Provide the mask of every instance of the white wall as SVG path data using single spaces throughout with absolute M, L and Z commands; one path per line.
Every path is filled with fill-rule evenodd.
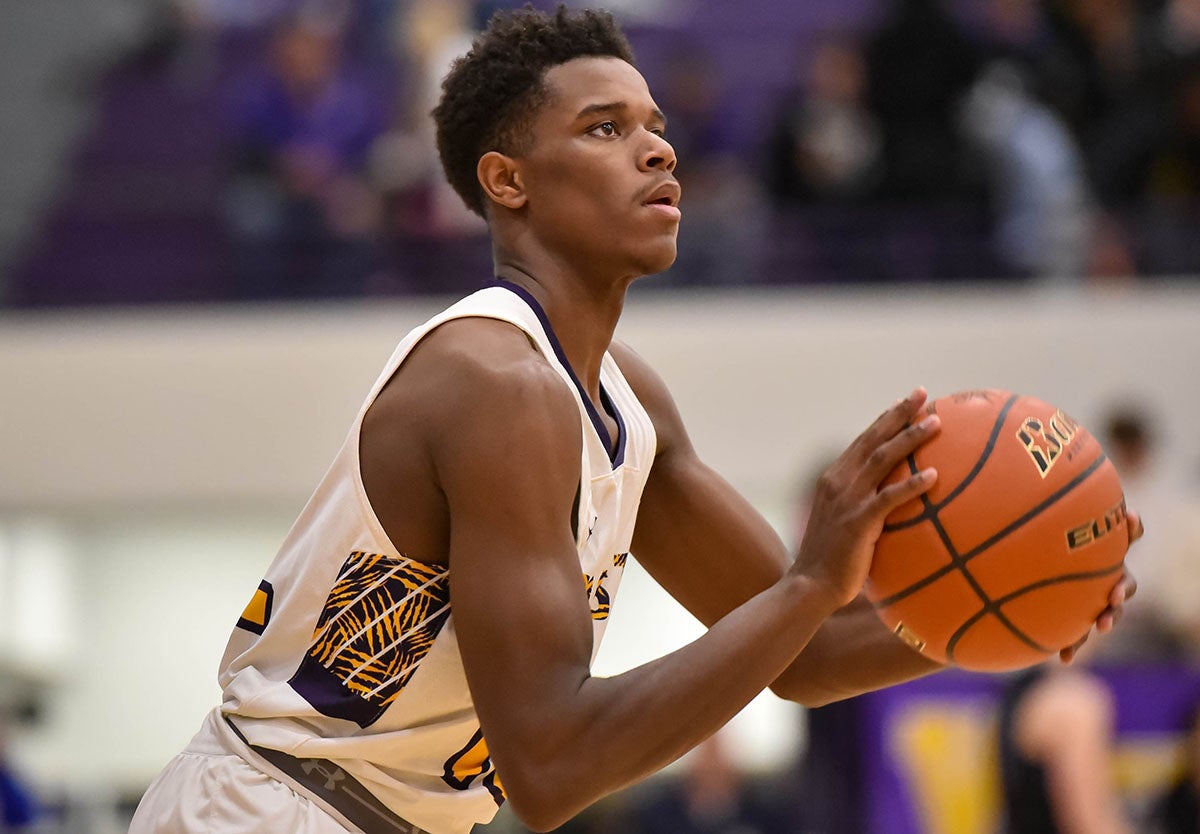
M 1200 399 L 1195 373 L 1200 355 L 1200 289 L 1182 285 L 1151 291 L 1075 294 L 1015 290 L 873 293 L 634 294 L 618 333 L 656 366 L 671 386 L 697 443 L 715 465 L 757 500 L 774 500 L 810 455 L 848 439 L 895 398 L 922 383 L 935 395 L 966 387 L 1006 387 L 1054 402 L 1088 424 L 1114 399 L 1135 396 L 1160 412 L 1175 458 L 1200 461 L 1200 435 L 1191 429 Z M 11 317 L 0 320 L 0 507 L 37 510 L 227 502 L 291 504 L 304 498 L 340 443 L 365 391 L 401 335 L 440 306 L 440 302 L 381 302 L 369 306 Z
M 55 683 L 43 728 L 17 738 L 18 753 L 43 782 L 142 784 L 184 743 L 217 695 L 213 677 L 224 639 L 288 525 L 335 451 L 375 374 L 403 332 L 442 305 L 440 300 L 313 308 L 207 309 L 0 317 L 0 606 L 0 667 L 12 673 L 50 674 Z M 1110 402 L 1133 396 L 1160 415 L 1171 461 L 1195 471 L 1200 465 L 1200 435 L 1192 427 L 1200 406 L 1200 289 L 1178 284 L 1133 292 L 1075 293 L 1060 291 L 773 292 L 726 295 L 634 293 L 619 334 L 655 365 L 671 386 L 700 450 L 789 535 L 789 507 L 798 477 L 818 458 L 843 445 L 889 403 L 920 383 L 937 395 L 968 387 L 1002 387 L 1040 396 L 1093 426 Z M 615 614 L 600 671 L 614 672 L 669 650 L 696 632 L 695 623 L 631 576 Z M 764 707 L 767 718 L 743 733 L 759 756 L 787 755 L 764 746 L 771 723 L 790 719 L 775 707 Z
M 54 589 L 61 603 L 51 606 L 68 620 L 71 639 L 65 651 L 57 654 L 44 725 L 36 734 L 26 734 L 19 761 L 30 768 L 43 784 L 98 789 L 142 785 L 193 735 L 203 715 L 218 702 L 217 667 L 228 633 L 247 601 L 286 526 L 268 517 L 248 516 L 231 505 L 222 516 L 124 513 L 106 518 L 71 520 L 62 525 L 59 536 L 72 569 L 67 587 Z

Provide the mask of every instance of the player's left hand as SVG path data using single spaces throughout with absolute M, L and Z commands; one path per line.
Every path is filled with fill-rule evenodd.
M 1137 581 L 1127 568 L 1110 593 L 1108 605 L 1097 618 L 1095 625 L 1095 632 L 1102 634 L 1110 632 L 1121 619 L 1124 602 L 1133 597 L 1137 589 Z M 1131 510 L 1127 516 L 1130 546 L 1144 534 L 1144 526 L 1139 515 Z M 1063 663 L 1071 663 L 1079 649 L 1086 643 L 1091 631 L 1076 643 L 1060 651 L 1060 658 Z

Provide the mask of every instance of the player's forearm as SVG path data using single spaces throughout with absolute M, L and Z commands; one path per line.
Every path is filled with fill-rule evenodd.
M 796 659 L 771 686 L 775 694 L 811 708 L 931 674 L 945 667 L 912 650 L 888 630 L 875 614 L 868 600 L 860 598 L 826 620 Z
M 569 700 L 545 716 L 536 738 L 530 738 L 517 763 L 497 758 L 497 764 L 515 811 L 527 824 L 539 830 L 559 825 L 599 798 L 647 776 L 675 760 L 723 726 L 788 666 L 834 608 L 806 577 L 785 578 L 727 615 L 697 640 L 661 658 L 611 678 L 587 677 Z

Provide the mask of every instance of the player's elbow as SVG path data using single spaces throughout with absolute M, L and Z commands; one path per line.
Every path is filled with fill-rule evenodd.
M 581 790 L 571 790 L 564 779 L 562 769 L 531 764 L 526 766 L 506 770 L 503 777 L 507 802 L 513 813 L 524 826 L 533 832 L 549 832 L 560 827 L 571 819 L 589 803 Z
M 560 816 L 551 814 L 535 813 L 527 813 L 525 808 L 518 810 L 514 805 L 514 816 L 531 832 L 541 833 L 554 831 L 570 820 L 571 816 Z
M 810 680 L 781 679 L 772 684 L 770 688 L 771 692 L 781 699 L 794 702 L 806 708 L 818 708 L 851 696 L 847 693 L 820 686 Z

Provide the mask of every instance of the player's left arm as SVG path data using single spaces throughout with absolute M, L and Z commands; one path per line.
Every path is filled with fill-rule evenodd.
M 631 554 L 661 586 L 707 627 L 778 580 L 794 557 L 769 523 L 736 489 L 698 457 L 666 385 L 643 359 L 626 346 L 614 344 L 610 351 L 654 422 L 659 445 L 639 509 Z M 876 615 L 869 601 L 863 595 L 826 620 L 796 660 L 771 688 L 777 695 L 812 707 L 930 674 L 944 667 L 917 653 L 892 634 Z M 1131 579 L 1119 584 L 1097 625 L 1106 631 L 1119 619 L 1121 604 L 1133 589 Z M 1132 515 L 1129 526 L 1140 536 L 1140 522 Z M 1064 661 L 1078 647 L 1064 650 Z

